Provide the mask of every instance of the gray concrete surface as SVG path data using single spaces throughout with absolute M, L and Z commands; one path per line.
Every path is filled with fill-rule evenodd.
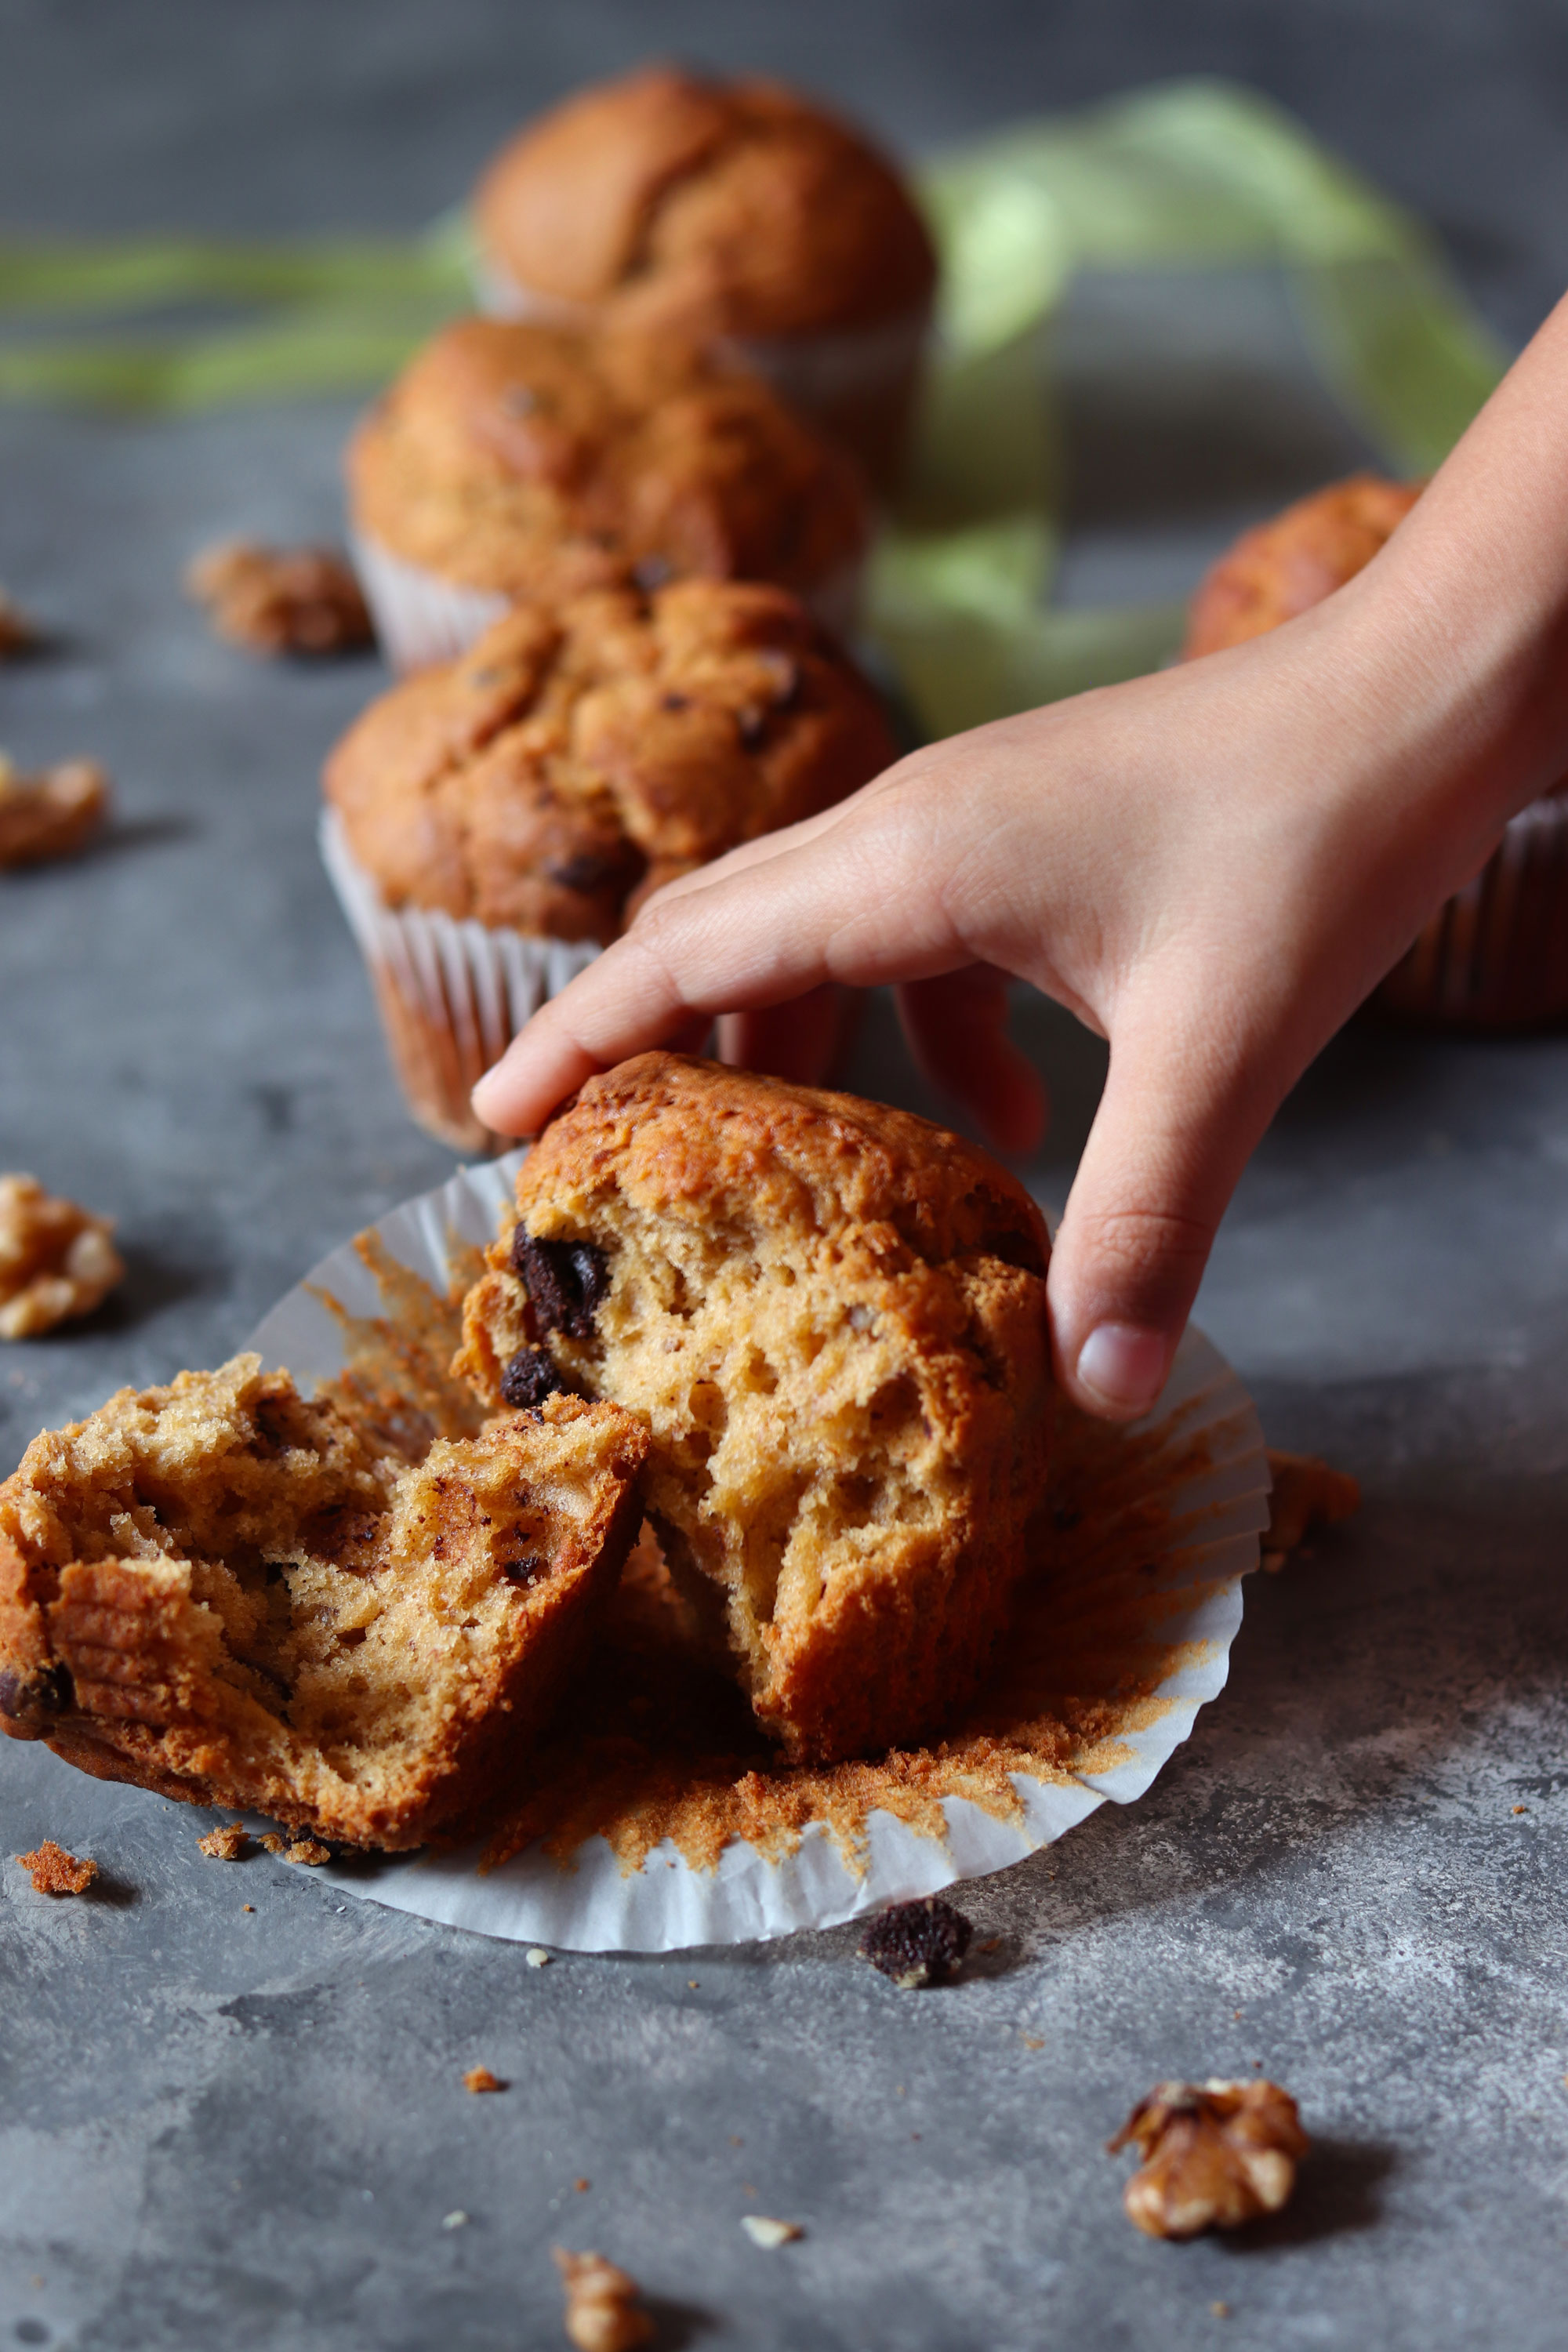
M 1280 1115 L 1223 1233 L 1200 1314 L 1253 1385 L 1276 1440 L 1322 1447 L 1366 1481 L 1361 1521 L 1250 1594 L 1229 1687 L 1149 1796 L 971 1895 L 979 1931 L 1003 1942 L 951 1990 L 900 1996 L 854 1961 L 847 1931 L 752 1950 L 522 1968 L 520 1952 L 388 1914 L 262 1856 L 231 1868 L 195 1854 L 201 1815 L 92 1784 L 31 1749 L 0 1757 L 0 1853 L 51 1835 L 103 1864 L 94 1899 L 53 1905 L 0 1865 L 0 2341 L 116 2352 L 536 2347 L 561 2341 L 550 2243 L 600 2246 L 646 2283 L 665 2343 L 837 2352 L 1042 2352 L 1042 2347 L 1558 2346 L 1568 2230 L 1563 1520 L 1568 1485 L 1568 1049 L 1561 1040 L 1447 1045 L 1358 1026 L 1331 1048 Z M 183 557 L 217 530 L 331 530 L 344 409 L 321 405 L 150 427 L 0 410 L 0 575 L 65 634 L 58 654 L 0 676 L 0 739 L 23 757 L 97 751 L 121 782 L 115 832 L 81 865 L 0 881 L 0 1158 L 119 1215 L 132 1276 L 91 1322 L 0 1360 L 0 1471 L 39 1425 L 228 1349 L 316 1255 L 450 1164 L 405 1122 L 311 838 L 315 767 L 377 672 L 259 670 L 207 640 L 175 589 Z M 1505 332 L 1527 333 L 1568 272 L 1563 142 L 1568 21 L 1552 5 L 1116 1 L 1079 12 L 1004 5 L 511 7 L 337 0 L 331 9 L 0 0 L 0 221 L 63 227 L 412 226 L 451 200 L 485 149 L 529 103 L 656 45 L 807 76 L 912 142 L 1175 70 L 1222 68 L 1258 80 L 1442 223 L 1473 291 Z M 1257 2062 L 1296 2091 L 1318 2146 L 1290 2211 L 1249 2237 L 1174 2250 L 1133 2235 L 1100 2142 L 1157 2076 L 1249 2072 Z M 1136 412 L 1079 404 L 1074 576 L 1088 597 L 1179 592 L 1230 515 L 1337 463 L 1341 430 L 1287 385 L 1238 477 L 1194 450 L 1152 466 Z M 1027 1022 L 1059 1101 L 1038 1183 L 1059 1197 L 1091 1114 L 1101 1061 L 1066 1019 L 1037 1008 Z M 861 1048 L 860 1084 L 921 1099 L 880 1016 Z M 738 2228 L 746 2210 L 799 2221 L 802 2242 L 764 2254 Z M 501 2097 L 469 2098 L 459 2074 L 481 2062 L 511 2082 Z M 1103 342 L 1091 303 L 1072 331 L 1085 370 Z

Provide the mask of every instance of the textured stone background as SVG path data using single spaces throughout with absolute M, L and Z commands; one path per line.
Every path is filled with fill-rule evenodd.
M 951 1991 L 900 1996 L 853 1961 L 849 1932 L 728 1953 L 522 1968 L 519 1952 L 394 1916 L 263 1857 L 232 1869 L 195 1854 L 202 1816 L 89 1783 L 32 1749 L 0 1758 L 0 1852 L 52 1835 L 102 1862 L 101 1897 L 53 1906 L 0 1868 L 0 2340 L 117 2351 L 546 2346 L 561 2339 L 550 2242 L 603 2247 L 658 2300 L 663 2342 L 870 2352 L 1026 2352 L 1043 2346 L 1557 2346 L 1568 2222 L 1568 2021 L 1563 2017 L 1564 1471 L 1568 1457 L 1568 1054 L 1560 1041 L 1440 1045 L 1358 1025 L 1327 1053 L 1282 1112 L 1227 1221 L 1199 1311 L 1258 1394 L 1271 1435 L 1323 1447 L 1365 1479 L 1363 1518 L 1282 1578 L 1254 1582 L 1227 1690 L 1150 1795 L 972 1894 L 980 1932 L 1004 1940 Z M 80 866 L 0 880 L 0 1156 L 118 1215 L 132 1279 L 99 1318 L 0 1362 L 0 1471 L 40 1424 L 229 1349 L 314 1257 L 450 1164 L 402 1118 L 359 969 L 314 858 L 314 775 L 323 748 L 377 683 L 371 663 L 317 673 L 258 669 L 207 640 L 176 593 L 184 556 L 216 530 L 332 531 L 344 408 L 324 404 L 153 427 L 0 410 L 0 575 L 66 635 L 55 657 L 0 676 L 0 739 L 23 758 L 95 750 L 120 780 L 121 821 Z M 1568 15 L 1536 0 L 1108 0 L 1073 10 L 1004 1 L 536 5 L 375 0 L 216 9 L 205 0 L 0 0 L 0 222 L 67 229 L 413 227 L 448 205 L 516 118 L 564 88 L 658 47 L 809 79 L 912 147 L 1173 72 L 1220 70 L 1257 82 L 1438 224 L 1473 296 L 1510 339 L 1528 334 L 1568 276 Z M 1180 593 L 1235 523 L 1358 454 L 1301 373 L 1266 289 L 1237 285 L 1194 315 L 1153 289 L 1085 289 L 1063 335 L 1075 525 L 1067 593 L 1084 601 Z M 1127 2228 L 1101 2141 L 1156 2076 L 1248 2071 L 1256 2060 L 1296 2090 L 1319 2147 L 1289 2214 L 1242 2241 L 1163 2249 Z M 1033 1178 L 1059 1199 L 1093 1107 L 1100 1056 L 1066 1020 L 1037 1008 L 1027 1021 L 1058 1093 L 1058 1128 Z M 921 1102 L 886 1023 L 863 1045 L 859 1084 Z M 801 2221 L 802 2242 L 763 2254 L 737 2227 L 748 2209 Z M 503 2097 L 470 2099 L 459 2074 L 480 2062 L 511 2081 Z

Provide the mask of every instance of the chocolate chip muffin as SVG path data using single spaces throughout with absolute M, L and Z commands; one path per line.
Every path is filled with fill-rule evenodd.
M 339 745 L 326 766 L 325 793 L 337 831 L 328 858 L 368 959 L 397 1066 L 416 1118 L 464 1150 L 490 1141 L 469 1110 L 468 1090 L 535 1008 L 620 930 L 649 891 L 744 841 L 820 811 L 868 782 L 896 756 L 879 705 L 870 688 L 789 592 L 759 584 L 689 581 L 654 593 L 603 592 L 559 606 L 517 606 L 458 662 L 411 678 L 371 707 Z
M 933 1731 L 971 1691 L 1027 1558 L 1027 1528 L 1044 1490 L 1047 1454 L 1047 1230 L 1028 1193 L 980 1150 L 919 1118 L 870 1103 L 653 1052 L 591 1081 L 543 1133 L 517 1178 L 516 1212 L 467 1302 L 458 1372 L 497 1410 L 564 1390 L 616 1401 L 647 1425 L 647 1507 L 685 1598 L 729 1653 L 763 1727 L 793 1759 L 830 1759 L 879 1751 Z
M 1358 573 L 1381 548 L 1419 497 L 1422 484 L 1398 484 L 1366 473 L 1336 483 L 1292 505 L 1274 519 L 1244 533 L 1208 572 L 1190 604 L 1184 657 L 1194 658 L 1264 634 L 1322 600 Z
M 1568 1021 L 1568 779 L 1510 819 L 1499 847 L 1476 878 L 1447 903 L 1374 993 L 1372 1003 L 1382 1011 L 1427 1025 L 1474 1030 L 1542 1027 Z M 1341 588 L 1371 562 L 1415 505 L 1424 486 L 1362 475 L 1330 486 L 1242 536 L 1205 577 L 1191 604 L 1184 654 L 1196 658 L 1265 634 Z
M 257 1356 L 240 1356 L 216 1373 L 182 1373 L 170 1387 L 121 1393 L 83 1423 L 37 1437 L 0 1494 L 0 1727 L 16 1738 L 40 1738 L 82 1769 L 199 1803 L 254 1807 L 331 1839 L 387 1849 L 412 1847 L 481 1803 L 543 1722 L 642 1517 L 637 1483 L 647 1439 L 626 1412 L 555 1396 L 531 1413 L 506 1412 L 471 1441 L 438 1440 L 416 1467 L 377 1456 L 335 1408 L 301 1399 L 286 1372 L 262 1374 Z
M 864 499 L 851 461 L 796 417 L 761 381 L 669 335 L 591 333 L 561 327 L 474 319 L 456 322 L 428 344 L 361 425 L 348 452 L 349 488 L 363 580 L 388 654 L 405 668 L 460 651 L 510 602 L 561 600 L 593 589 L 693 578 L 771 580 L 796 590 L 837 626 L 848 624 L 868 531 Z
M 859 132 L 806 98 L 769 80 L 722 80 L 657 65 L 579 93 L 525 129 L 496 159 L 477 190 L 473 210 L 488 305 L 506 314 L 566 317 L 679 333 L 739 355 L 852 447 L 874 481 L 886 488 L 898 472 L 938 269 L 925 225 L 900 175 Z

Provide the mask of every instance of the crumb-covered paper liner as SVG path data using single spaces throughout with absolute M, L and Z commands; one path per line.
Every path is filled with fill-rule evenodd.
M 1235 1376 L 1202 1334 L 1189 1332 L 1155 1413 L 1127 1430 L 1065 1417 L 1040 1530 L 1041 1556 L 985 1687 L 940 1745 L 828 1769 L 786 1767 L 760 1738 L 737 1691 L 680 1643 L 648 1538 L 638 1548 L 587 1666 L 543 1748 L 533 1754 L 479 1842 L 406 1859 L 357 1858 L 325 1869 L 342 1888 L 404 1911 L 511 1940 L 595 1951 L 654 1951 L 762 1938 L 822 1927 L 1006 1866 L 1060 1836 L 1108 1800 L 1127 1804 L 1142 1795 L 1224 1683 L 1242 1612 L 1241 1578 L 1257 1564 L 1269 1479 L 1258 1416 Z M 307 1389 L 322 1386 L 384 1443 L 412 1453 L 435 1433 L 473 1432 L 480 1409 L 446 1370 L 459 1326 L 458 1304 L 508 1202 L 521 1155 L 512 1153 L 402 1206 L 325 1260 L 268 1314 L 250 1343 Z
M 353 857 L 337 812 L 328 807 L 321 815 L 320 845 L 323 863 L 371 973 L 389 1050 L 412 1115 L 422 1127 L 459 1151 L 483 1151 L 503 1146 L 477 1118 L 468 1101 L 472 1087 L 547 998 L 558 993 L 601 951 L 598 943 L 536 937 L 433 910 L 388 908 L 374 877 Z
M 502 593 L 467 587 L 397 556 L 364 534 L 350 532 L 353 559 L 384 655 L 394 668 L 405 674 L 458 658 L 512 606 L 513 599 Z M 811 589 L 800 591 L 801 600 L 822 625 L 841 640 L 852 638 L 858 622 L 865 567 L 864 556 L 855 556 Z

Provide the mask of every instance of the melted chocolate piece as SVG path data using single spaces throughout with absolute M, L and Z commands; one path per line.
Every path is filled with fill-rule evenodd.
M 74 1703 L 74 1688 L 68 1669 L 61 1664 L 53 1664 L 26 1677 L 12 1672 L 0 1672 L 0 1715 L 35 1737 L 45 1731 L 54 1719 L 68 1712 Z
M 538 1408 L 550 1395 L 561 1391 L 564 1384 L 551 1360 L 543 1352 L 524 1347 L 510 1357 L 502 1369 L 500 1384 L 503 1401 L 516 1411 Z
M 526 1587 L 533 1585 L 545 1570 L 546 1561 L 536 1556 L 522 1556 L 500 1563 L 500 1572 L 514 1586 Z
M 901 1989 L 912 1989 L 947 1980 L 956 1972 L 972 1941 L 973 1927 L 967 1916 L 935 1896 L 891 1906 L 870 1922 L 859 1941 L 858 1953 Z
M 523 1283 L 543 1331 L 560 1332 L 572 1339 L 585 1339 L 594 1336 L 594 1317 L 608 1288 L 608 1274 L 604 1253 L 588 1242 L 533 1241 L 520 1224 L 513 1236 L 512 1266 Z

